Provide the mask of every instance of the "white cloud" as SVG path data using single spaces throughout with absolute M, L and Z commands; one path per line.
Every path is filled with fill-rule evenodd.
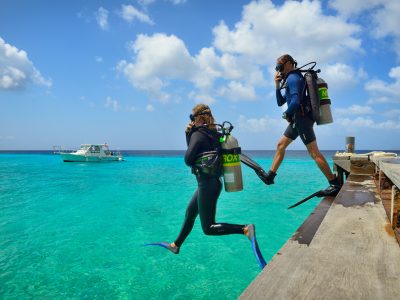
M 0 89 L 8 90 L 9 89 L 24 89 L 29 83 L 33 83 L 49 87 L 52 85 L 51 80 L 43 78 L 40 72 L 35 67 L 28 57 L 28 54 L 24 50 L 20 50 L 14 46 L 7 44 L 0 36 Z
M 103 58 L 98 56 L 97 57 L 96 55 L 95 60 L 97 63 L 102 63 L 103 62 Z
M 322 64 L 332 60 L 336 61 L 337 57 L 345 55 L 350 51 L 361 51 L 361 40 L 354 36 L 360 31 L 359 26 L 345 22 L 342 18 L 326 15 L 322 11 L 320 1 L 287 1 L 281 6 L 277 6 L 268 0 L 264 1 L 253 1 L 244 7 L 241 21 L 235 24 L 235 29 L 230 31 L 224 21 L 214 28 L 214 46 L 220 51 L 248 56 L 260 63 L 265 63 L 269 64 L 284 53 L 291 53 L 299 62 L 303 61 L 307 62 L 318 58 Z
M 219 92 L 220 96 L 226 98 L 231 99 L 237 101 L 250 100 L 254 100 L 256 99 L 256 95 L 255 90 L 252 86 L 247 85 L 247 86 L 242 84 L 241 82 L 235 81 L 230 81 L 226 87 L 222 87 Z
M 400 103 L 400 65 L 391 69 L 388 76 L 394 79 L 394 83 L 388 83 L 384 81 L 379 79 L 375 79 L 371 80 L 365 84 L 365 90 L 369 92 L 371 97 L 368 104 L 385 103 Z
M 159 33 L 150 36 L 141 34 L 133 43 L 134 58 L 132 62 L 121 60 L 117 69 L 123 73 L 134 87 L 147 91 L 151 97 L 166 102 L 171 97 L 166 90 L 176 82 L 182 81 L 193 85 L 192 95 L 201 95 L 209 101 L 214 101 L 218 97 L 223 97 L 229 100 L 238 101 L 257 100 L 257 89 L 273 84 L 272 78 L 265 79 L 262 70 L 266 65 L 272 65 L 276 58 L 286 52 L 292 53 L 300 63 L 318 59 L 320 64 L 329 66 L 327 76 L 331 76 L 331 84 L 345 87 L 355 84 L 358 72 L 341 62 L 352 52 L 362 52 L 360 39 L 355 36 L 361 31 L 357 25 L 345 22 L 342 18 L 324 14 L 318 1 L 305 0 L 301 2 L 289 1 L 280 6 L 274 4 L 269 0 L 251 2 L 243 8 L 242 18 L 231 30 L 223 21 L 213 29 L 214 38 L 213 46 L 200 49 L 198 53 L 192 56 L 183 41 L 176 36 Z M 297 25 L 293 29 L 293 21 Z M 287 22 L 289 18 L 292 22 Z
M 354 116 L 355 115 L 366 115 L 373 114 L 374 112 L 374 110 L 369 106 L 351 105 L 353 106 L 351 106 L 347 108 L 339 108 L 335 109 L 335 113 L 341 116 L 348 115 Z
M 362 13 L 370 14 L 365 18 L 368 20 L 367 29 L 370 30 L 372 36 L 377 39 L 387 37 L 389 36 L 394 38 L 394 50 L 400 58 L 400 32 L 398 29 L 400 25 L 400 21 L 399 17 L 400 13 L 400 1 L 396 0 L 354 0 L 350 1 L 346 0 L 335 0 L 328 3 L 331 7 L 336 9 L 343 17 L 349 19 Z
M 167 0 L 170 2 L 175 5 L 184 4 L 188 1 L 186 0 Z
M 122 5 L 122 18 L 126 21 L 130 23 L 131 23 L 136 19 L 140 21 L 141 22 L 146 23 L 152 25 L 154 25 L 154 23 L 149 16 L 135 8 L 134 6 L 130 5 Z
M 400 122 L 398 122 L 390 120 L 382 122 L 377 122 L 370 118 L 360 117 L 358 117 L 354 119 L 346 118 L 340 118 L 336 120 L 336 124 L 337 124 L 349 130 L 364 129 L 368 129 L 389 130 L 395 130 L 400 129 Z
M 211 104 L 215 103 L 216 100 L 208 94 L 203 94 L 194 92 L 190 92 L 192 93 L 189 93 L 189 98 L 193 99 L 196 103 L 202 103 L 210 105 Z
M 240 115 L 237 128 L 243 131 L 248 132 L 258 133 L 259 132 L 264 132 L 268 130 L 272 130 L 281 129 L 284 127 L 285 123 L 283 119 L 274 119 L 267 116 L 260 118 L 248 118 L 244 115 Z
M 353 87 L 357 84 L 361 73 L 361 77 L 363 71 L 361 70 L 357 72 L 351 66 L 341 63 L 337 63 L 333 65 L 328 65 L 325 69 L 322 76 L 328 83 L 330 88 L 337 89 L 342 89 L 346 88 Z
M 335 9 L 342 15 L 347 18 L 357 15 L 378 5 L 384 1 L 380 0 L 354 0 L 350 1 L 346 0 L 333 0 L 329 2 L 329 6 Z
M 106 30 L 109 28 L 108 18 L 108 14 L 109 14 L 108 10 L 102 7 L 100 7 L 95 13 L 96 20 L 101 29 Z
M 117 67 L 128 79 L 134 87 L 147 91 L 153 97 L 160 101 L 165 102 L 169 100 L 170 96 L 161 90 L 169 84 L 169 81 L 176 79 L 189 79 L 193 77 L 193 73 L 196 68 L 195 64 L 185 45 L 180 39 L 173 35 L 156 34 L 152 36 L 139 35 L 136 40 L 132 45 L 132 49 L 135 55 L 135 60 L 132 64 L 125 61 L 120 61 Z
M 387 111 L 383 113 L 383 117 L 384 116 L 387 118 L 392 119 L 396 119 L 400 121 L 400 109 L 392 109 L 389 111 Z
M 105 107 L 108 108 L 109 108 L 116 112 L 117 111 L 120 109 L 120 105 L 118 101 L 111 98 L 112 97 L 107 97 L 106 100 Z
M 146 6 L 151 4 L 155 2 L 157 0 L 138 0 L 138 3 L 143 6 Z
M 156 109 L 155 108 L 153 105 L 149 104 L 146 106 L 146 110 L 150 112 L 152 112 Z
M 140 0 L 136 1 L 141 5 L 143 6 L 147 6 L 154 3 L 155 2 L 157 1 L 155 0 Z M 188 1 L 186 0 L 165 0 L 163 1 L 169 2 L 175 5 L 185 4 Z

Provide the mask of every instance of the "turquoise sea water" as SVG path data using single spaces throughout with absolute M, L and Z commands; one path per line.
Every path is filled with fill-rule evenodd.
M 170 152 L 132 152 L 125 155 L 125 161 L 117 163 L 63 163 L 59 156 L 46 153 L 0 154 L 0 299 L 11 299 L 188 299 L 236 299 L 260 271 L 246 236 L 237 235 L 213 237 L 203 235 L 198 219 L 191 234 L 182 247 L 179 256 L 159 247 L 143 247 L 144 243 L 156 241 L 173 241 L 179 232 L 188 202 L 196 187 L 196 181 L 183 161 L 182 153 Z M 217 209 L 217 221 L 243 224 L 256 223 L 258 243 L 267 261 L 273 256 L 301 224 L 317 204 L 318 200 L 310 201 L 292 211 L 285 208 L 316 190 L 327 187 L 327 183 L 316 165 L 305 152 L 289 151 L 276 179 L 276 185 L 265 186 L 250 168 L 243 166 L 245 190 L 241 192 L 232 193 L 222 192 Z M 267 169 L 271 165 L 273 152 L 247 153 Z M 327 152 L 326 156 L 329 160 L 333 152 Z

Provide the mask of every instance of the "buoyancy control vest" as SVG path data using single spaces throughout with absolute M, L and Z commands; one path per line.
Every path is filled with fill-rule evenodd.
M 192 129 L 192 130 L 188 136 L 188 141 L 193 132 L 198 131 L 206 136 L 210 141 L 212 150 L 200 153 L 196 158 L 194 165 L 192 167 L 192 172 L 197 176 L 219 177 L 223 174 L 224 187 L 226 192 L 234 192 L 243 190 L 243 183 L 240 158 L 241 148 L 239 147 L 237 139 L 230 134 L 233 128 L 231 123 L 226 121 L 221 125 L 216 125 L 220 127 L 222 132 L 211 130 L 205 126 L 200 126 Z
M 201 153 L 197 155 L 194 165 L 192 167 L 192 172 L 197 176 L 220 177 L 222 174 L 222 150 L 221 146 L 220 141 L 221 134 L 215 130 L 212 130 L 205 126 L 198 126 L 192 130 L 191 134 L 195 131 L 197 131 L 204 135 L 209 139 L 212 150 Z
M 301 95 L 301 99 L 300 103 L 302 112 L 303 115 L 309 113 L 313 120 L 319 125 L 328 124 L 333 122 L 333 119 L 330 104 L 331 106 L 331 101 L 328 95 L 328 85 L 322 78 L 318 77 L 318 73 L 321 73 L 320 69 L 314 70 L 316 64 L 315 62 L 311 62 L 288 73 L 285 79 L 286 79 L 289 74 L 293 72 L 297 73 L 304 78 L 305 84 Z M 313 65 L 307 69 L 303 69 L 304 67 L 309 65 Z M 283 87 L 285 83 L 285 80 L 281 83 Z

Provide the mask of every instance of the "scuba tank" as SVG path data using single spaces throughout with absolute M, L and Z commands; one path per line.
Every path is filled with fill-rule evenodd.
M 239 146 L 237 139 L 230 134 L 233 128 L 232 123 L 225 121 L 222 125 L 222 133 L 223 135 L 220 139 L 221 144 L 223 161 L 222 160 L 224 183 L 225 191 L 230 192 L 234 192 L 243 190 L 243 183 L 241 167 L 240 158 L 241 149 Z M 227 127 L 224 125 L 230 125 Z
M 317 125 L 320 125 L 332 123 L 333 121 L 331 110 L 331 102 L 328 95 L 328 85 L 322 78 L 318 78 L 317 81 L 318 92 L 320 103 L 320 117 L 318 122 L 317 120 Z
M 323 79 L 318 77 L 317 73 L 319 73 L 321 69 L 313 70 L 317 62 L 311 62 L 297 69 L 304 74 L 304 78 L 306 83 L 308 95 L 310 99 L 312 114 L 314 121 L 319 125 L 328 124 L 333 122 L 332 114 L 331 109 L 331 101 L 328 95 L 328 85 Z M 306 70 L 300 70 L 309 64 L 313 64 L 312 67 Z

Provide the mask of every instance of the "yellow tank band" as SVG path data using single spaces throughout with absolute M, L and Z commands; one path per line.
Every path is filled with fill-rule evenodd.
M 239 166 L 240 164 L 240 162 L 236 162 L 232 163 L 223 163 L 223 166 L 226 167 L 235 166 Z
M 240 158 L 239 154 L 223 154 L 223 161 L 224 165 L 227 163 L 235 163 L 240 162 Z
M 328 93 L 328 89 L 325 87 L 321 87 L 318 89 L 319 93 L 319 98 L 322 100 L 329 99 Z

